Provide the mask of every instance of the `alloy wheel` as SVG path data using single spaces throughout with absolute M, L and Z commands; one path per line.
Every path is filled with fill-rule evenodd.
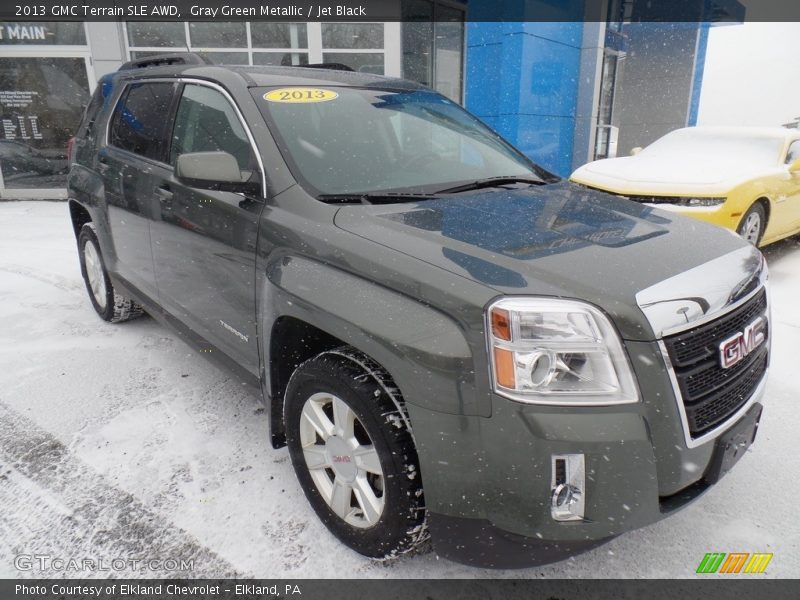
M 97 249 L 95 245 L 92 241 L 87 241 L 84 246 L 84 260 L 88 282 L 93 295 L 96 302 L 101 309 L 105 309 L 107 300 L 107 293 L 102 263 Z
M 753 212 L 748 215 L 741 229 L 741 236 L 748 242 L 756 246 L 760 238 L 761 230 L 761 217 L 757 212 Z
M 384 489 L 384 476 L 379 457 L 372 440 L 363 425 L 354 412 L 344 401 L 334 395 L 326 393 L 316 393 L 307 399 L 303 407 L 300 420 L 300 440 L 306 465 L 319 493 L 334 513 L 350 525 L 360 528 L 373 527 L 380 519 L 385 506 Z

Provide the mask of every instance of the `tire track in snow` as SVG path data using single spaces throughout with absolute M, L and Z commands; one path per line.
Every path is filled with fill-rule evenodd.
M 67 576 L 78 577 L 136 576 L 159 577 L 206 577 L 215 578 L 240 576 L 230 563 L 198 542 L 192 535 L 168 522 L 145 506 L 130 494 L 111 485 L 100 475 L 74 456 L 59 440 L 0 401 L 0 521 L 0 574 L 39 577 Z M 193 561 L 194 571 L 140 570 L 81 572 L 52 570 L 19 572 L 14 569 L 14 555 L 48 554 L 52 557 L 103 560 L 108 566 L 114 558 Z
M 35 280 L 55 287 L 60 290 L 72 293 L 81 291 L 82 287 L 79 280 L 77 281 L 73 279 L 64 277 L 57 274 L 47 272 L 20 265 L 9 265 L 5 266 L 0 266 L 0 271 Z

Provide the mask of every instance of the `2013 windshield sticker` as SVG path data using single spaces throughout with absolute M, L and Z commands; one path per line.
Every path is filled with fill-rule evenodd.
M 276 89 L 264 94 L 263 98 L 269 102 L 286 103 L 308 103 L 323 102 L 333 100 L 338 97 L 338 93 L 332 90 L 317 88 L 293 87 Z

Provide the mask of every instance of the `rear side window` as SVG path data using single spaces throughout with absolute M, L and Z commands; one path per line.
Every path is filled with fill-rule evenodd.
M 154 160 L 161 160 L 160 151 L 162 147 L 164 128 L 168 115 L 174 87 L 172 83 L 139 83 L 130 86 L 117 106 L 112 119 L 109 141 L 111 145 Z
M 175 165 L 179 155 L 186 153 L 210 151 L 224 151 L 234 156 L 241 171 L 250 170 L 254 159 L 247 136 L 232 106 L 221 93 L 206 86 L 187 84 L 184 88 L 175 119 L 170 154 L 170 164 Z
M 795 161 L 800 157 L 800 139 L 792 143 L 789 148 L 785 162 L 788 165 L 792 164 Z
M 76 133 L 76 138 L 80 138 L 93 136 L 94 132 L 94 126 L 111 86 L 110 82 L 101 82 L 95 91 L 90 102 L 85 111 L 81 124 Z

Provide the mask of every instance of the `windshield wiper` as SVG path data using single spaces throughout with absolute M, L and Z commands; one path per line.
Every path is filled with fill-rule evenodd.
M 440 194 L 445 194 L 456 193 L 506 185 L 516 183 L 526 183 L 534 185 L 544 185 L 549 182 L 537 177 L 517 176 L 500 176 L 481 179 L 464 184 L 440 190 L 435 193 Z
M 316 197 L 320 200 L 327 203 L 338 203 L 385 204 L 403 202 L 409 202 L 432 199 L 432 194 L 422 194 L 395 192 L 366 192 L 364 193 L 336 194 L 323 194 Z
M 385 204 L 403 202 L 411 202 L 432 199 L 441 194 L 450 194 L 491 187 L 497 187 L 510 184 L 519 183 L 534 185 L 544 185 L 550 182 L 540 178 L 528 176 L 500 176 L 478 180 L 430 193 L 391 192 L 393 191 L 334 194 L 322 194 L 316 197 L 321 201 L 331 203 Z

